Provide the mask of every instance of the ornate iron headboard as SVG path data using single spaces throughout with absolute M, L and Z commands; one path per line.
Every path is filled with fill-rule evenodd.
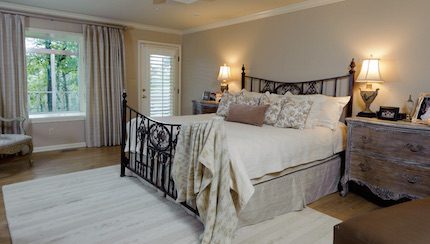
M 247 89 L 250 91 L 264 93 L 268 91 L 272 93 L 280 94 L 282 95 L 288 92 L 290 92 L 296 95 L 301 95 L 322 94 L 336 97 L 339 96 L 351 96 L 351 100 L 346 108 L 346 116 L 350 117 L 352 114 L 353 88 L 355 80 L 355 70 L 356 64 L 353 58 L 350 64 L 349 74 L 347 75 L 340 76 L 317 80 L 296 82 L 286 82 L 274 81 L 246 75 L 244 64 L 242 67 L 242 76 L 241 80 L 242 84 L 242 89 Z M 348 84 L 347 92 L 341 95 L 341 86 L 346 83 Z

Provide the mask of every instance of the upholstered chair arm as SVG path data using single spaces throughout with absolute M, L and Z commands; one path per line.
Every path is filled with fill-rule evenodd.
M 26 132 L 24 128 L 24 123 L 26 119 L 22 117 L 12 118 L 4 118 L 0 116 L 0 122 L 18 122 L 19 124 L 21 134 L 26 134 Z

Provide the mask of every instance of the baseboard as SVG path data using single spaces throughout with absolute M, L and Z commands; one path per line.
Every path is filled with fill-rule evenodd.
M 39 147 L 35 147 L 33 151 L 33 152 L 37 153 L 38 152 L 43 152 L 60 150 L 71 149 L 86 147 L 86 143 L 85 142 L 82 142 L 78 143 L 65 144 L 49 146 Z

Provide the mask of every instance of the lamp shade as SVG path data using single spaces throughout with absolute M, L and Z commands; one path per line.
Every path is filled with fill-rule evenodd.
M 357 82 L 364 82 L 371 83 L 384 82 L 382 79 L 380 72 L 380 61 L 379 59 L 369 58 L 371 59 L 367 59 L 363 60 L 361 71 L 357 79 Z
M 219 75 L 218 76 L 218 80 L 221 81 L 225 81 L 231 78 L 231 74 L 230 67 L 225 64 L 224 65 L 220 67 Z

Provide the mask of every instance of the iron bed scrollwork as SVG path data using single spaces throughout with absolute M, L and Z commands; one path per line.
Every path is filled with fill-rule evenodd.
M 127 169 L 162 192 L 164 195 L 176 200 L 177 194 L 171 172 L 171 165 L 172 165 L 179 133 L 181 128 L 181 124 L 172 124 L 160 122 L 142 114 L 128 106 L 126 92 L 124 92 L 122 103 L 122 127 L 121 150 L 121 177 L 124 177 Z M 325 79 L 302 82 L 281 82 L 247 76 L 243 65 L 242 70 L 242 88 L 246 88 L 251 91 L 263 93 L 267 91 L 272 93 L 283 94 L 289 91 L 294 94 L 324 94 L 332 96 L 338 96 L 339 86 L 342 80 L 347 80 L 349 85 L 347 93 L 352 97 L 355 71 L 355 63 L 353 59 L 350 65 L 350 71 L 348 75 Z M 188 203 L 181 204 L 196 214 L 198 214 L 196 207 Z M 352 99 L 346 109 L 346 116 L 352 115 Z M 134 130 L 134 135 L 129 134 Z M 333 91 L 327 91 L 328 88 Z

